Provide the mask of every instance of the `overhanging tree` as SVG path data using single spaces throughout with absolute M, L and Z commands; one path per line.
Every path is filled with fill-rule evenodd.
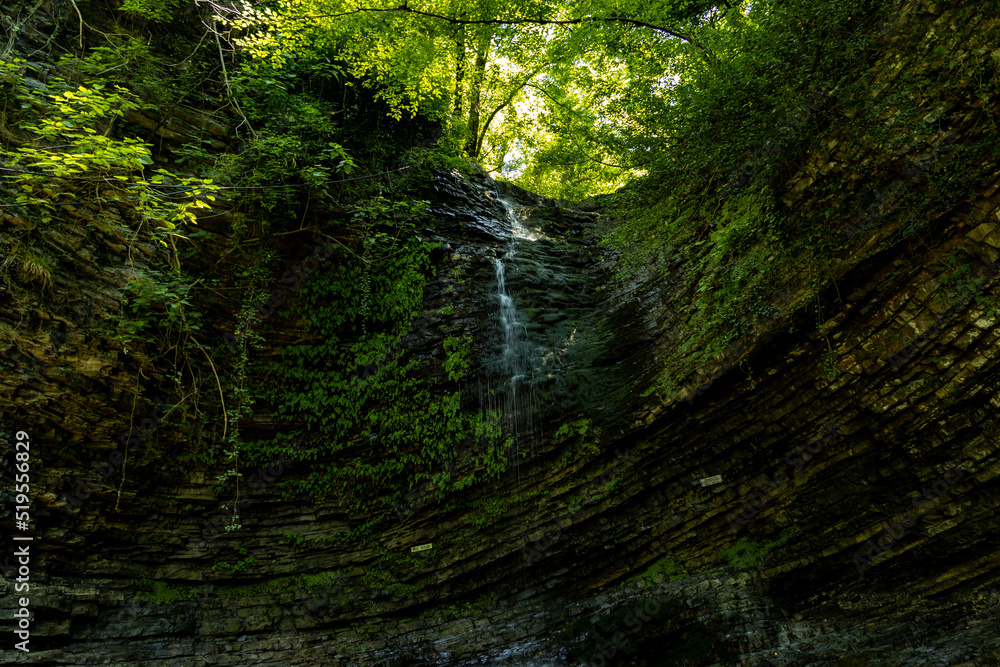
M 342 0 L 280 0 L 269 9 L 226 12 L 241 36 L 239 42 L 251 56 L 280 68 L 290 60 L 335 59 L 345 64 L 346 73 L 374 88 L 396 118 L 421 113 L 446 126 L 446 145 L 501 171 L 515 144 L 549 164 L 535 163 L 533 172 L 580 171 L 582 162 L 589 163 L 587 179 L 601 173 L 599 190 L 612 186 L 609 170 L 635 169 L 644 161 L 630 143 L 639 135 L 655 135 L 648 122 L 664 104 L 668 87 L 664 78 L 686 60 L 708 67 L 726 52 L 715 53 L 721 34 L 743 19 L 744 3 L 697 0 L 617 0 L 613 2 L 542 0 L 426 0 L 346 2 Z M 524 136 L 513 138 L 514 128 Z

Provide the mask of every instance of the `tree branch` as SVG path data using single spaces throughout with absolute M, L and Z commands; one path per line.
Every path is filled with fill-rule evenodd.
M 568 111 L 582 121 L 579 113 L 574 109 L 558 99 L 542 87 L 532 83 L 528 82 L 524 86 L 535 89 L 541 92 L 551 99 L 554 103 Z M 618 165 L 602 161 L 594 157 L 586 151 L 576 137 L 570 136 L 571 139 L 579 150 L 591 161 L 610 167 L 618 169 L 632 169 L 637 168 L 623 165 Z M 588 140 L 594 143 L 598 143 L 586 132 Z M 579 163 L 565 163 L 568 164 L 581 164 Z
M 527 86 L 534 77 L 553 63 L 545 63 L 530 73 L 521 84 L 517 85 L 504 101 L 491 112 L 476 139 L 477 143 L 477 155 L 478 155 L 488 130 L 491 124 L 499 112 L 511 104 L 516 95 Z
M 705 47 L 693 38 L 672 28 L 625 17 L 599 17 L 589 16 L 567 19 L 531 19 L 525 18 L 465 19 L 412 8 L 405 4 L 394 8 L 359 8 L 343 12 L 328 14 L 320 14 L 297 17 L 302 19 L 325 18 L 335 18 L 362 13 L 406 13 L 435 19 L 456 25 L 579 25 L 589 23 L 619 23 L 639 28 L 650 29 L 685 41 L 704 51 Z

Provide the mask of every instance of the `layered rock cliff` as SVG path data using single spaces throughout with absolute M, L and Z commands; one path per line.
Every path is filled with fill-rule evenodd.
M 450 424 L 458 413 L 493 415 L 492 446 L 477 435 L 456 439 L 456 454 L 432 465 L 406 495 L 361 500 L 289 496 L 284 483 L 379 460 L 392 429 L 356 428 L 337 451 L 312 445 L 318 426 L 262 397 L 250 416 L 229 425 L 219 395 L 234 397 L 236 356 L 226 357 L 247 287 L 238 281 L 233 208 L 220 199 L 198 222 L 207 235 L 193 265 L 212 286 L 189 292 L 206 319 L 188 370 L 143 361 L 108 323 L 128 318 L 130 277 L 153 271 L 154 245 L 129 238 L 126 210 L 72 205 L 47 225 L 12 205 L 3 219 L 8 277 L 2 297 L 4 497 L 3 608 L 16 610 L 14 433 L 24 431 L 31 441 L 31 653 L 13 650 L 11 615 L 4 615 L 4 660 L 12 664 L 200 665 L 561 664 L 989 665 L 1000 661 L 1000 603 L 997 319 L 1000 177 L 993 130 L 1000 100 L 995 89 L 975 87 L 953 66 L 937 93 L 908 90 L 908 76 L 972 60 L 995 73 L 997 18 L 985 11 L 908 2 L 880 36 L 870 100 L 836 100 L 836 117 L 802 163 L 791 165 L 785 204 L 798 220 L 822 220 L 819 234 L 838 240 L 824 267 L 802 260 L 747 329 L 706 360 L 697 289 L 705 263 L 683 247 L 639 271 L 620 271 L 621 257 L 600 242 L 619 213 L 613 202 L 568 203 L 544 199 L 476 173 L 439 169 L 413 189 L 429 203 L 421 232 L 432 245 L 419 278 L 419 311 L 400 338 L 398 358 L 420 363 L 407 397 L 427 389 L 429 411 L 455 396 L 456 412 L 432 414 L 431 424 Z M 338 248 L 357 243 L 363 230 L 335 205 L 316 203 L 268 245 L 252 328 L 260 337 L 246 381 L 265 390 L 291 347 L 326 344 L 308 289 L 350 265 Z M 221 151 L 239 122 L 178 106 L 157 122 L 130 121 L 161 138 L 163 155 L 189 137 L 211 136 Z M 855 132 L 858 109 L 876 108 L 884 125 L 899 122 L 897 101 L 908 94 L 927 110 L 928 134 L 885 151 Z M 289 436 L 284 447 L 246 468 L 239 496 L 216 478 L 228 469 L 222 433 L 237 424 L 247 441 Z M 43 48 L 52 34 L 41 21 L 20 37 L 22 53 Z M 353 369 L 359 378 L 381 378 L 385 360 Z M 478 483 L 440 489 L 471 474 Z M 357 342 L 341 323 L 342 344 Z

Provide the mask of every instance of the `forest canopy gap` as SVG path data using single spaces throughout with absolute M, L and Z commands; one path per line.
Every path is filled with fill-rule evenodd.
M 289 76 L 321 77 L 371 89 L 393 119 L 421 116 L 441 125 L 440 149 L 475 160 L 493 174 L 548 196 L 570 199 L 611 192 L 647 173 L 670 171 L 706 123 L 718 122 L 719 102 L 741 90 L 769 90 L 734 111 L 758 115 L 777 113 L 776 91 L 782 90 L 785 64 L 797 68 L 817 46 L 816 32 L 842 31 L 844 21 L 865 12 L 865 2 L 737 1 L 659 0 L 554 0 L 416 0 L 356 3 L 333 0 L 281 0 L 254 7 L 208 3 L 244 57 L 246 75 L 278 83 Z M 807 81 L 798 75 L 784 95 L 792 100 Z

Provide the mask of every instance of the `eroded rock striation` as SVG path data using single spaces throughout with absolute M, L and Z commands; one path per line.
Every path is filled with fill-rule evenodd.
M 171 398 L 172 369 L 138 363 L 101 326 L 124 316 L 130 271 L 144 270 L 156 249 L 123 238 L 128 221 L 113 209 L 76 206 L 41 230 L 15 210 L 1 219 L 7 240 L 28 232 L 55 267 L 50 276 L 0 293 L 0 422 L 4 426 L 2 498 L 13 506 L 13 432 L 26 431 L 32 442 L 31 653 L 4 649 L 4 664 L 91 665 L 659 664 L 894 665 L 988 665 L 1000 662 L 1000 463 L 997 437 L 1000 379 L 996 307 L 1000 285 L 1000 162 L 980 152 L 972 165 L 960 158 L 989 142 L 1000 101 L 997 90 L 928 107 L 937 130 L 902 154 L 867 153 L 869 182 L 845 188 L 850 216 L 823 220 L 827 234 L 845 239 L 827 268 L 835 286 L 816 293 L 809 265 L 789 276 L 772 309 L 711 359 L 676 351 L 699 334 L 691 310 L 699 265 L 678 251 L 638 274 L 618 272 L 620 258 L 599 241 L 616 214 L 609 203 L 551 201 L 476 174 L 436 171 L 423 190 L 431 215 L 425 234 L 439 245 L 430 254 L 420 311 L 401 344 L 407 355 L 428 362 L 422 382 L 460 385 L 465 409 L 503 411 L 512 444 L 503 473 L 438 502 L 431 489 L 406 496 L 389 520 L 357 538 L 365 519 L 336 501 L 287 500 L 280 483 L 337 461 L 284 455 L 250 470 L 235 531 L 211 464 L 175 465 L 176 454 L 217 425 L 216 378 L 203 377 L 201 403 L 183 407 Z M 916 2 L 902 4 L 897 23 L 884 29 L 872 96 L 891 96 L 899 69 L 928 67 L 942 44 L 963 58 L 1000 60 L 995 51 L 965 52 L 963 45 L 994 29 L 998 19 Z M 806 160 L 792 168 L 785 203 L 795 215 L 819 217 L 837 175 L 850 172 L 855 106 L 873 101 L 847 100 Z M 339 212 L 318 207 L 307 221 L 329 233 L 307 240 L 291 233 L 273 247 L 280 262 L 265 289 L 274 294 L 283 273 L 301 265 L 332 272 L 340 260 L 327 247 L 356 238 L 349 224 L 324 228 Z M 221 150 L 233 131 L 223 120 L 178 107 L 169 120 L 128 119 L 169 142 L 208 132 Z M 262 364 L 279 360 L 283 349 L 316 338 L 303 319 L 277 309 L 259 322 Z M 917 236 L 904 234 L 907 208 L 944 169 L 965 169 L 964 188 L 945 197 Z M 503 371 L 504 332 L 499 322 L 498 261 L 517 312 L 518 339 L 527 351 L 517 382 Z M 198 261 L 206 271 L 226 261 L 231 219 L 222 201 L 200 221 L 211 238 Z M 214 341 L 230 331 L 240 303 L 215 289 L 196 295 Z M 11 541 L 4 537 L 1 629 L 9 642 L 17 594 Z M 241 428 L 250 438 L 292 430 L 273 405 L 262 404 Z M 441 366 L 444 339 L 471 340 L 468 368 L 462 380 L 450 380 Z M 477 469 L 473 452 L 458 458 L 456 477 Z M 22 47 L 39 48 L 47 39 L 42 23 Z M 4 534 L 16 532 L 12 514 L 3 516 Z

